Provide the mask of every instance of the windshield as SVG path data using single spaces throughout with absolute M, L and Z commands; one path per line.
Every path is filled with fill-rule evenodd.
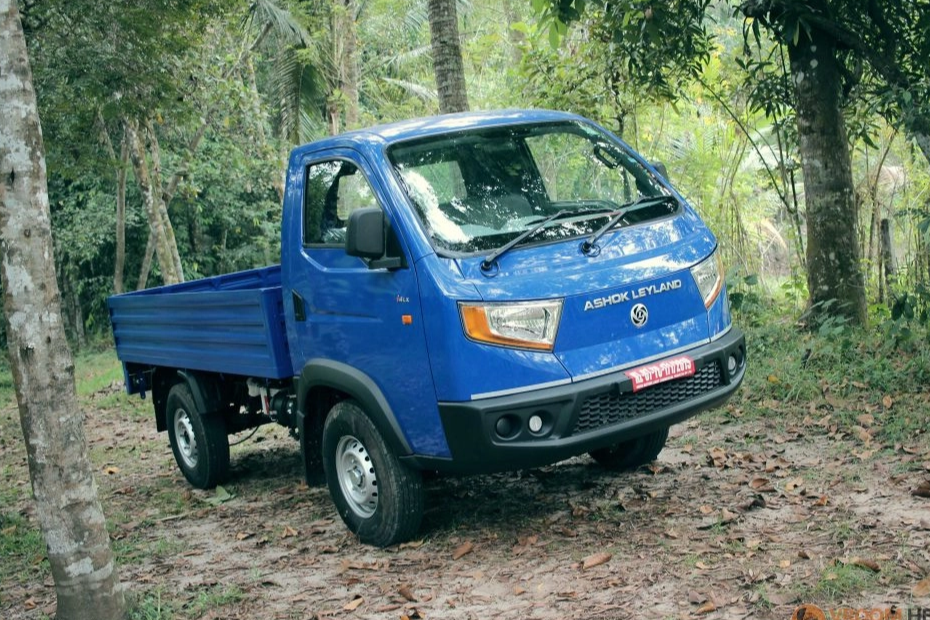
M 390 148 L 387 153 L 436 248 L 455 253 L 482 252 L 500 247 L 547 218 L 559 214 L 543 228 L 526 239 L 526 243 L 558 240 L 592 234 L 621 208 L 641 198 L 669 195 L 656 178 L 608 137 L 583 123 L 562 123 L 473 130 L 401 143 Z M 671 199 L 628 213 L 616 225 L 623 226 L 673 214 L 680 207 Z

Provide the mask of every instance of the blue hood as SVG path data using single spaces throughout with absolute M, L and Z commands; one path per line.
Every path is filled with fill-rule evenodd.
M 480 270 L 481 256 L 455 259 L 459 270 L 485 301 L 509 301 L 563 298 L 564 302 L 554 353 L 574 380 L 632 365 L 647 358 L 663 357 L 702 344 L 709 339 L 707 309 L 688 269 L 710 255 L 716 246 L 716 239 L 691 210 L 687 208 L 678 216 L 609 232 L 600 242 L 600 253 L 589 257 L 579 250 L 583 239 L 515 248 L 499 259 L 499 271 L 487 276 Z M 643 303 L 648 315 L 646 323 L 638 327 L 631 320 L 632 307 Z

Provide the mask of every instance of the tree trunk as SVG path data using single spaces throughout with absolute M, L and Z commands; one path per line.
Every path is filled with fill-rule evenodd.
M 526 36 L 523 32 L 514 28 L 513 25 L 522 21 L 515 6 L 515 0 L 504 0 L 503 7 L 507 22 L 507 26 L 508 38 L 511 50 L 511 61 L 515 67 L 519 66 L 522 61 L 523 55 L 522 47 L 526 41 Z
M 126 246 L 125 234 L 126 212 L 126 192 L 127 170 L 129 163 L 129 149 L 125 134 L 121 144 L 119 164 L 117 175 L 116 218 L 116 240 L 114 274 L 114 292 L 119 294 L 124 292 L 124 277 Z
M 817 28 L 812 28 L 809 35 L 802 29 L 799 44 L 788 46 L 792 78 L 795 87 L 797 124 L 804 180 L 808 224 L 807 237 L 808 284 L 813 316 L 844 316 L 854 324 L 864 324 L 866 320 L 866 303 L 863 279 L 859 262 L 860 253 L 857 235 L 857 217 L 849 152 L 844 121 L 840 108 L 840 88 L 839 69 L 834 42 Z
M 908 136 L 915 142 L 929 164 L 930 164 L 930 118 L 926 115 L 915 116 L 912 112 L 910 117 L 905 120 L 905 130 Z
M 463 63 L 460 45 L 456 7 L 456 0 L 428 0 L 428 13 L 430 26 L 433 63 L 441 113 L 468 111 L 468 105 Z
M 880 222 L 881 256 L 882 269 L 880 273 L 880 278 L 884 284 L 885 291 L 887 290 L 889 299 L 894 299 L 894 292 L 892 289 L 897 282 L 897 267 L 894 252 L 892 231 L 889 218 L 882 218 Z
M 164 283 L 171 284 L 181 282 L 180 277 L 176 274 L 167 239 L 158 208 L 157 203 L 161 202 L 160 189 L 154 185 L 150 176 L 145 151 L 134 122 L 127 121 L 125 125 L 130 148 L 130 156 L 138 185 L 143 196 L 143 200 L 148 218 L 155 251 Z
M 16 0 L 0 0 L 0 106 L 4 111 L 0 132 L 0 263 L 9 356 L 14 379 L 31 480 L 40 525 L 45 537 L 50 568 L 55 582 L 58 620 L 113 620 L 125 617 L 125 605 L 87 452 L 82 413 L 77 405 L 72 357 L 63 331 L 59 291 L 55 277 L 44 151 L 29 60 Z
M 137 283 L 136 290 L 142 290 L 146 288 L 148 277 L 151 271 L 152 260 L 155 252 L 155 232 L 150 229 L 146 247 L 144 251 L 142 265 Z
M 346 101 L 345 116 L 345 129 L 356 129 L 359 121 L 359 83 L 357 22 L 358 0 L 339 0 L 340 5 L 337 10 L 342 13 L 339 30 L 334 34 L 342 39 L 341 75 L 342 73 L 341 89 Z
M 160 146 L 153 126 L 150 121 L 146 121 L 145 127 L 152 163 L 152 185 L 159 191 L 155 191 L 155 207 L 164 233 L 167 249 L 177 281 L 184 282 L 183 269 L 177 246 L 174 229 L 167 211 L 167 206 L 176 190 L 180 178 L 183 174 L 180 167 L 172 177 L 167 189 L 162 190 Z M 206 128 L 205 122 L 195 137 L 190 153 L 195 150 Z

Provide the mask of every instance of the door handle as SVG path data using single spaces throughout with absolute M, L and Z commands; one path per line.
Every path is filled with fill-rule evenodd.
M 295 291 L 292 291 L 292 297 L 294 308 L 294 314 L 295 320 L 301 322 L 306 321 L 306 312 L 303 298 Z

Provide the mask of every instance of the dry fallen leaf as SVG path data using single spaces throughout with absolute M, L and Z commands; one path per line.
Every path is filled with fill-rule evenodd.
M 703 603 L 707 601 L 707 597 L 704 595 L 694 590 L 690 590 L 688 594 L 688 599 L 690 603 L 695 604 L 699 604 Z
M 849 564 L 860 567 L 865 568 L 874 572 L 879 572 L 880 568 L 879 564 L 873 560 L 856 556 L 849 561 Z
M 930 596 L 930 576 L 918 582 L 913 588 L 912 592 L 913 596 L 917 598 L 921 598 Z
M 694 613 L 700 615 L 710 613 L 717 609 L 716 605 L 711 601 L 707 601 L 697 609 Z
M 237 532 L 236 537 L 237 541 L 241 541 L 245 540 L 254 536 L 254 533 L 248 532 Z
M 918 486 L 913 490 L 912 490 L 911 494 L 918 497 L 930 498 L 930 480 L 925 480 L 918 484 Z
M 864 427 L 869 427 L 873 425 L 875 420 L 873 415 L 867 413 L 865 414 L 861 414 L 857 417 L 857 421 Z
M 585 558 L 582 562 L 582 569 L 585 570 L 589 569 L 607 562 L 612 558 L 612 554 L 603 552 L 599 552 Z
M 708 515 L 714 512 L 714 510 L 711 506 L 707 505 L 703 505 L 699 507 L 699 511 L 704 515 Z
M 711 567 L 702 561 L 699 561 L 695 563 L 695 567 L 702 570 L 707 570 Z
M 113 466 L 109 466 L 104 469 L 104 473 L 108 475 L 113 475 L 119 473 L 120 471 L 119 467 Z
M 893 406 L 894 402 L 894 401 L 889 395 L 885 395 L 882 400 L 882 403 L 885 408 L 885 409 L 889 409 Z
M 721 509 L 721 524 L 728 524 L 733 522 L 738 518 L 738 514 L 731 511 L 725 508 Z
M 35 600 L 31 597 L 30 596 L 23 604 L 25 609 L 27 610 L 31 610 L 37 608 L 37 604 Z
M 779 566 L 784 569 L 790 568 L 791 564 L 791 561 L 786 559 L 787 560 L 782 560 L 779 562 Z
M 353 611 L 357 609 L 364 603 L 364 598 L 358 595 L 351 601 L 343 606 L 343 610 L 348 611 Z
M 755 490 L 761 490 L 765 491 L 772 490 L 769 479 L 764 478 L 755 478 L 749 482 L 749 486 Z
M 398 592 L 405 600 L 412 602 L 418 602 L 416 597 L 409 586 L 405 584 L 406 585 L 402 585 L 398 588 Z
M 854 426 L 853 429 L 860 441 L 868 445 L 872 440 L 872 436 L 867 429 L 858 426 Z
M 467 540 L 454 550 L 452 557 L 453 560 L 457 560 L 470 553 L 473 551 L 474 547 L 473 543 Z
M 525 589 L 519 586 L 514 586 L 513 591 L 514 596 L 519 596 L 525 593 L 526 591 Z
M 298 535 L 298 531 L 294 528 L 285 524 L 281 537 L 283 539 L 291 537 L 295 537 Z

